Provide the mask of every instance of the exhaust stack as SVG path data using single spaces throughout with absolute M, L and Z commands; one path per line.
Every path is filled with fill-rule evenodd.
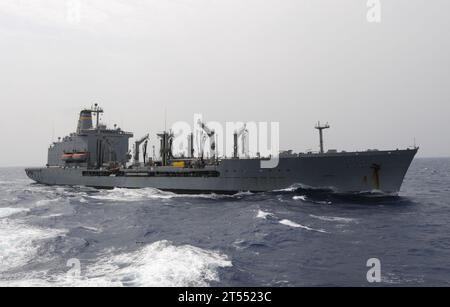
M 92 117 L 92 110 L 85 109 L 80 112 L 79 120 L 78 125 L 77 132 L 80 133 L 84 130 L 89 130 L 93 128 Z

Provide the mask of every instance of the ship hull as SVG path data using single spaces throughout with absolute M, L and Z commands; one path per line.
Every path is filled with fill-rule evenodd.
M 341 153 L 319 154 L 304 154 L 297 157 L 280 158 L 277 168 L 265 169 L 261 167 L 261 159 L 225 159 L 213 168 L 217 176 L 139 176 L 126 174 L 119 176 L 115 174 L 98 176 L 81 168 L 66 168 L 60 167 L 32 168 L 26 169 L 27 176 L 40 184 L 54 185 L 87 186 L 101 188 L 153 188 L 184 193 L 193 192 L 235 193 L 241 191 L 261 192 L 268 191 L 274 191 L 293 187 L 331 190 L 338 193 L 352 193 L 379 192 L 396 195 L 399 191 L 407 171 L 418 149 L 406 150 Z

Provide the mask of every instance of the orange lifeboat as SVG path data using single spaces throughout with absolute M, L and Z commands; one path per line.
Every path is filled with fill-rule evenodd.
M 88 153 L 86 152 L 82 152 L 78 153 L 73 153 L 72 157 L 73 161 L 78 162 L 82 162 L 86 161 L 88 157 Z
M 73 154 L 71 153 L 66 153 L 62 155 L 62 160 L 66 162 L 71 162 L 73 159 Z

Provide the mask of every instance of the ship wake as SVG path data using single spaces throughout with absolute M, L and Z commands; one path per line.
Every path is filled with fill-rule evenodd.
M 115 188 L 111 190 L 99 190 L 98 193 L 90 195 L 90 198 L 101 200 L 123 202 L 133 202 L 140 201 L 148 199 L 153 199 L 168 200 L 177 198 L 178 199 L 183 198 L 190 199 L 194 198 L 201 199 L 209 199 L 213 200 L 220 199 L 237 199 L 252 195 L 254 193 L 246 192 L 241 192 L 231 195 L 210 193 L 210 194 L 182 194 L 166 191 L 164 191 L 154 188 L 130 189 L 124 188 Z

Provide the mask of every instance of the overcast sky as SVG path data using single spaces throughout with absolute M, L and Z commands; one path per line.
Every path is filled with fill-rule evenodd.
M 223 121 L 280 121 L 281 147 L 301 151 L 318 149 L 318 134 L 313 128 L 316 121 L 329 121 L 333 128 L 326 132 L 326 147 L 349 150 L 374 148 L 391 149 L 413 146 L 414 138 L 421 147 L 420 156 L 450 156 L 450 17 L 450 0 L 381 0 L 382 7 L 381 24 L 368 23 L 366 19 L 367 7 L 364 0 L 36 0 L 0 0 L 0 89 L 2 145 L 0 166 L 38 166 L 46 163 L 47 147 L 53 138 L 75 131 L 79 109 L 98 101 L 106 110 L 105 119 L 110 125 L 116 123 L 140 136 L 149 131 L 152 135 L 163 129 L 165 108 L 169 123 L 181 120 L 192 122 L 194 113 L 203 113 L 206 120 Z

